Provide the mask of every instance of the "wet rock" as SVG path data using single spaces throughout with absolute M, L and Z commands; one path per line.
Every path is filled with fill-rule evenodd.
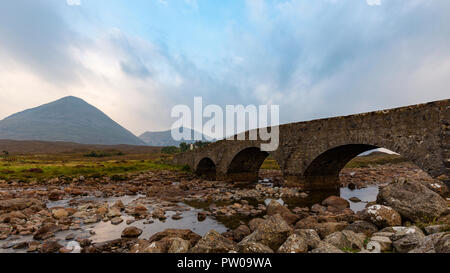
M 269 216 L 267 220 L 260 224 L 256 230 L 251 234 L 246 237 L 241 241 L 245 242 L 255 242 L 263 244 L 269 247 L 273 250 L 276 251 L 285 241 L 293 232 L 293 230 L 285 220 L 278 214 Z
M 34 207 L 36 211 L 42 210 L 45 206 L 42 202 L 36 199 L 30 198 L 14 198 L 16 199 L 0 200 L 0 211 L 8 212 L 20 210 L 23 210 L 30 207 Z
M 233 236 L 234 240 L 238 242 L 240 241 L 251 233 L 251 230 L 245 225 L 240 225 L 239 227 L 234 230 L 233 231 Z
M 349 198 L 350 201 L 354 203 L 358 203 L 362 201 L 362 200 L 356 197 L 353 197 Z
M 290 236 L 287 239 L 280 247 L 278 250 L 278 253 L 306 253 L 308 250 L 308 245 L 307 243 L 301 236 L 294 233 Z
M 200 222 L 204 221 L 206 219 L 207 215 L 207 213 L 205 212 L 198 212 L 197 216 L 197 220 Z
M 299 220 L 299 216 L 293 213 L 286 207 L 282 205 L 278 202 L 274 200 L 272 200 L 267 207 L 266 212 L 267 215 L 272 216 L 270 215 L 280 214 L 283 218 L 288 224 L 293 224 Z
M 160 220 L 164 220 L 166 219 L 165 212 L 163 209 L 154 209 L 152 213 L 152 217 Z
M 241 253 L 273 253 L 273 250 L 267 246 L 260 243 L 252 242 L 241 242 L 237 245 L 239 249 L 240 254 Z
M 112 219 L 111 220 L 111 224 L 116 225 L 118 225 L 123 222 L 123 219 L 120 217 L 116 217 Z
M 39 246 L 40 246 L 40 243 L 36 241 L 32 241 L 34 242 L 30 242 L 28 245 L 27 253 L 28 252 L 33 252 L 37 251 Z
M 65 193 L 64 191 L 58 190 L 52 190 L 48 195 L 48 199 L 52 201 L 55 201 L 63 199 L 63 197 Z
M 311 208 L 311 212 L 319 213 L 324 212 L 325 212 L 327 208 L 319 204 L 314 204 Z
M 120 209 L 116 207 L 112 207 L 108 212 L 107 215 L 109 218 L 119 217 L 123 214 L 121 214 L 121 210 Z
M 311 253 L 344 253 L 343 251 L 333 245 L 330 244 L 325 242 L 321 242 L 319 245 L 319 247 L 312 250 Z
M 125 206 L 121 200 L 117 200 L 113 205 L 112 207 L 117 208 L 121 209 L 119 210 L 124 210 L 125 208 Z
M 447 202 L 438 194 L 429 189 L 420 182 L 404 180 L 398 180 L 381 189 L 377 198 L 377 202 L 391 207 L 399 213 L 404 218 L 416 222 L 429 222 L 438 217 L 442 214 L 447 211 Z
M 189 249 L 190 245 L 189 241 L 179 238 L 172 238 L 172 241 L 168 250 L 168 253 L 187 253 Z
M 150 237 L 149 242 L 154 242 L 163 240 L 165 238 L 180 238 L 190 242 L 190 247 L 194 246 L 201 238 L 201 236 L 187 229 L 168 229 L 164 231 L 157 233 Z
M 46 240 L 48 241 L 43 241 L 45 242 L 41 245 L 40 250 L 41 253 L 52 253 L 59 252 L 59 248 L 60 250 L 63 246 L 59 244 L 56 240 Z
M 59 219 L 64 218 L 69 216 L 69 214 L 65 209 L 61 208 L 62 209 L 56 209 L 52 210 L 52 214 L 54 218 Z
M 133 226 L 125 228 L 122 232 L 122 234 L 121 236 L 125 238 L 136 238 L 140 236 L 142 234 L 142 230 L 136 227 Z
M 293 232 L 298 235 L 305 241 L 308 246 L 309 250 L 314 249 L 318 247 L 321 240 L 318 234 L 315 230 L 311 229 L 297 229 Z
M 325 237 L 324 242 L 328 243 L 335 246 L 340 249 L 345 249 L 343 248 L 352 249 L 357 249 L 359 250 L 363 248 L 364 242 L 364 238 L 363 238 L 352 231 L 348 230 L 345 230 L 341 231 L 335 232 Z
M 38 240 L 44 240 L 54 236 L 54 233 L 60 230 L 60 229 L 61 228 L 56 225 L 51 223 L 47 223 L 40 227 L 33 235 L 33 239 Z
M 372 205 L 363 210 L 360 214 L 363 219 L 370 222 L 374 224 L 380 228 L 392 226 L 397 226 L 401 225 L 401 218 L 400 214 L 390 207 L 381 205 Z
M 350 205 L 348 201 L 340 197 L 335 196 L 331 196 L 327 198 L 322 202 L 323 207 L 324 206 L 326 206 L 328 211 L 334 212 L 338 212 L 350 207 Z
M 249 227 L 252 232 L 256 230 L 260 224 L 264 222 L 265 220 L 266 219 L 259 218 L 255 218 L 251 220 L 250 220 L 248 224 Z
M 369 222 L 361 220 L 357 220 L 345 228 L 345 230 L 350 230 L 356 233 L 363 233 L 367 236 L 371 236 L 374 233 L 378 231 L 378 230 L 377 226 Z
M 143 205 L 141 204 L 137 204 L 139 205 L 135 206 L 133 213 L 133 215 L 139 216 L 143 216 L 147 214 L 148 212 L 147 208 Z M 164 213 L 165 215 L 164 211 L 156 210 L 156 214 L 154 210 L 153 214 L 154 212 L 154 217 L 159 219 L 165 218 Z M 157 215 L 159 212 L 160 214 L 161 215 Z M 155 216 L 156 215 L 156 217 Z
M 214 230 L 210 230 L 204 237 L 200 239 L 194 247 L 190 249 L 189 253 L 228 253 L 231 251 L 237 251 L 238 249 L 236 244 L 230 240 L 227 239 Z

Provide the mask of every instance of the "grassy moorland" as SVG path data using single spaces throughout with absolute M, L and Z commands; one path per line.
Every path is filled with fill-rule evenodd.
M 19 180 L 23 181 L 34 180 L 43 180 L 58 177 L 76 177 L 80 176 L 91 177 L 99 177 L 154 170 L 182 170 L 181 166 L 174 166 L 170 164 L 172 156 L 158 153 L 136 154 L 126 154 L 120 151 L 109 150 L 111 151 L 91 151 L 84 153 L 72 153 L 50 154 L 8 156 L 4 155 L 0 158 L 0 180 Z

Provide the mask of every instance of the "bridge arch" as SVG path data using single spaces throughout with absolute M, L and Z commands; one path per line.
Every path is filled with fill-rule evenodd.
M 259 171 L 262 165 L 266 159 L 270 156 L 274 158 L 277 164 L 281 167 L 280 161 L 279 160 L 274 153 L 263 151 L 257 146 L 250 146 L 248 147 L 242 148 L 233 154 L 228 161 L 229 162 L 226 169 L 226 178 L 228 181 L 239 182 L 257 182 L 259 178 Z
M 380 148 L 385 148 L 399 154 L 406 159 L 410 161 L 432 176 L 432 172 L 429 171 L 423 163 L 424 154 L 420 152 L 420 147 L 416 146 L 409 147 L 409 150 L 404 150 L 397 145 L 390 146 L 377 144 L 378 145 L 366 144 L 342 144 L 323 151 L 314 157 L 312 159 L 303 173 L 304 187 L 308 189 L 328 189 L 339 188 L 339 175 L 342 169 L 353 159 L 365 152 Z M 416 156 L 417 152 L 420 156 Z
M 216 165 L 212 159 L 208 157 L 203 157 L 196 166 L 195 170 L 196 174 L 205 178 L 209 180 L 214 181 L 216 180 Z

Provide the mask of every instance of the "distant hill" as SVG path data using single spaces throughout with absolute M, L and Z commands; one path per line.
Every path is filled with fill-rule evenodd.
M 14 114 L 0 121 L 0 139 L 21 140 L 30 140 L 53 141 L 72 142 L 84 144 L 91 144 L 114 145 L 120 144 L 137 145 L 146 145 L 143 141 L 114 121 L 98 109 L 79 98 L 69 96 L 50 103 L 46 104 Z
M 173 139 L 171 134 L 171 130 L 167 130 L 169 131 L 153 132 L 146 132 L 142 134 L 139 138 L 144 141 L 147 145 L 154 146 L 178 146 L 183 142 L 190 144 L 196 142 L 196 140 L 187 140 L 177 141 Z M 202 134 L 198 132 L 187 128 L 184 128 L 184 130 L 188 130 L 190 134 L 192 139 L 194 138 L 194 133 L 201 135 Z M 202 136 L 204 142 L 208 142 L 205 135 Z

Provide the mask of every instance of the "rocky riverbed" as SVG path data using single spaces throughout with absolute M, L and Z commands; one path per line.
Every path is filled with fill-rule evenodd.
M 57 178 L 41 183 L 34 182 L 0 181 L 0 252 L 60 252 L 64 253 L 93 252 L 169 253 L 240 252 L 247 253 L 296 252 L 331 253 L 340 252 L 450 252 L 450 213 L 448 207 L 448 194 L 446 185 L 429 177 L 411 164 L 403 163 L 393 165 L 389 164 L 361 169 L 343 169 L 341 176 L 342 187 L 340 192 L 330 193 L 305 192 L 300 189 L 284 187 L 279 171 L 262 171 L 260 182 L 252 185 L 219 181 L 206 181 L 188 173 L 169 171 L 146 172 L 127 176 L 119 181 L 108 177 L 67 179 Z

